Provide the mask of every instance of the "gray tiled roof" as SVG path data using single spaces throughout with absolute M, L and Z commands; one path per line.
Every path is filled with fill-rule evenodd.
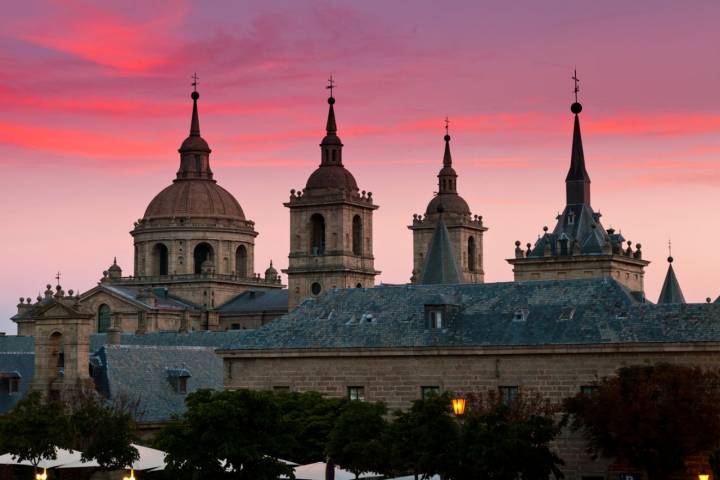
M 106 290 L 130 301 L 140 304 L 147 308 L 174 309 L 184 310 L 188 309 L 193 310 L 202 308 L 197 305 L 181 298 L 168 293 L 166 288 L 154 288 L 150 289 L 142 287 L 122 286 L 118 286 L 107 283 L 102 283 L 97 287 L 101 290 Z M 155 307 L 143 300 L 143 294 L 151 293 L 155 300 Z
M 27 392 L 34 373 L 34 352 L 6 352 L 0 352 L 0 374 L 8 374 L 20 376 L 19 387 L 19 393 L 10 395 L 7 389 L 8 386 L 6 382 L 0 381 L 0 413 L 4 412 L 10 409 L 21 399 L 25 396 Z
M 439 218 L 430 243 L 421 276 L 420 283 L 428 285 L 433 284 L 455 284 L 460 283 L 460 278 L 459 269 L 454 256 L 447 229 L 441 214 Z
M 388 348 L 434 346 L 460 347 L 469 346 L 516 346 L 623 343 L 720 341 L 720 304 L 655 305 L 637 302 L 623 286 L 608 277 L 593 279 L 451 285 L 381 286 L 370 289 L 331 290 L 313 300 L 307 301 L 288 314 L 248 334 L 240 341 L 230 345 L 226 349 L 249 349 L 383 347 Z M 425 305 L 436 303 L 439 295 L 452 299 L 458 312 L 449 318 L 444 329 L 430 330 L 426 319 Z
M 658 301 L 659 304 L 686 303 L 679 283 L 672 267 L 672 257 L 670 257 L 669 262 L 668 269 L 661 291 Z
M 269 290 L 248 290 L 234 297 L 226 302 L 218 308 L 221 314 L 246 313 L 257 313 L 265 311 L 284 312 L 288 310 L 288 289 L 271 289 Z
M 187 346 L 218 348 L 234 342 L 238 342 L 251 331 L 248 330 L 231 330 L 227 331 L 194 331 L 186 333 L 172 332 L 149 332 L 142 335 L 137 335 L 129 333 L 121 335 L 121 345 L 152 346 L 174 347 Z M 106 342 L 107 338 L 107 334 L 92 334 L 90 340 L 90 352 L 98 351 Z
M 0 336 L 0 353 L 17 352 L 34 352 L 34 337 L 30 336 L 8 336 Z
M 100 358 L 106 382 L 104 386 L 113 397 L 123 396 L 132 399 L 139 398 L 142 415 L 139 421 L 148 422 L 168 420 L 171 415 L 182 413 L 185 409 L 185 395 L 174 391 L 167 371 L 185 370 L 190 375 L 187 379 L 187 393 L 204 388 L 221 390 L 223 386 L 223 376 L 222 361 L 215 353 L 213 348 L 201 347 L 173 347 L 126 345 L 104 346 L 95 356 Z

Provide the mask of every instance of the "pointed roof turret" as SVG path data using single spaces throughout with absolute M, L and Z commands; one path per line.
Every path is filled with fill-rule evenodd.
M 448 230 L 442 217 L 443 209 L 442 205 L 438 205 L 438 209 L 439 217 L 432 237 L 424 264 L 420 284 L 455 284 L 460 283 L 460 270 L 456 262 L 449 236 Z
M 657 304 L 675 304 L 679 303 L 683 304 L 686 303 L 681 288 L 674 271 L 673 266 L 672 268 L 673 256 L 668 256 L 668 269 L 662 288 Z
M 582 110 L 582 106 L 577 100 L 577 94 L 579 91 L 579 80 L 575 71 L 572 78 L 575 82 L 575 101 L 571 106 L 571 112 L 575 115 L 574 122 L 573 141 L 572 145 L 571 164 L 566 179 L 566 196 L 568 205 L 583 204 L 590 205 L 590 178 L 585 166 L 585 162 L 581 136 L 579 116 Z
M 457 179 L 458 175 L 452 166 L 452 157 L 450 148 L 449 121 L 446 116 L 445 123 L 445 127 L 446 133 L 444 137 L 445 147 L 444 146 L 443 165 L 437 176 L 438 178 L 438 193 L 429 203 L 426 209 L 426 216 L 435 216 L 438 209 L 442 204 L 443 210 L 449 214 L 470 215 L 470 209 L 466 201 L 457 193 Z
M 438 193 L 457 193 L 457 174 L 452 165 L 452 158 L 450 148 L 450 142 L 451 138 L 448 133 L 444 136 L 445 146 L 443 161 L 443 166 L 438 175 Z
M 209 155 L 211 151 L 208 144 L 202 137 L 200 133 L 198 108 L 197 101 L 199 98 L 199 93 L 195 90 L 190 94 L 193 102 L 190 130 L 189 136 L 184 140 L 179 150 L 181 157 L 181 163 L 180 168 L 177 173 L 176 181 L 186 179 L 201 179 L 212 180 L 213 175 L 209 165 Z M 197 87 L 197 76 L 193 76 L 193 87 Z

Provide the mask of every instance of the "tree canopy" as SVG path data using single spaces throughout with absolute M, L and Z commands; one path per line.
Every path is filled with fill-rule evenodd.
M 683 468 L 685 458 L 689 455 L 699 453 L 717 446 L 717 432 L 720 427 L 720 377 L 717 371 L 705 371 L 698 367 L 664 364 L 620 368 L 617 375 L 600 380 L 592 393 L 581 393 L 565 401 L 564 406 L 573 427 L 582 430 L 588 440 L 591 452 L 604 456 L 621 458 L 647 473 L 650 479 L 664 479 Z

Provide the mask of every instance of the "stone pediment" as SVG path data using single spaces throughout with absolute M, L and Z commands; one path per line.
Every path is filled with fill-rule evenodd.
M 52 318 L 83 318 L 89 316 L 93 315 L 80 309 L 76 309 L 73 304 L 73 307 L 60 301 L 54 300 L 52 302 L 33 312 L 33 319 Z

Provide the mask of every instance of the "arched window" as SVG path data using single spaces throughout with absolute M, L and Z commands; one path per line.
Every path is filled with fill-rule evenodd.
M 152 275 L 168 275 L 168 250 L 167 246 L 161 243 L 157 243 L 153 248 L 152 253 Z
M 55 332 L 50 335 L 49 344 L 50 354 L 48 367 L 50 371 L 57 369 L 64 368 L 65 363 L 64 360 L 64 348 L 62 336 L 61 332 Z
M 310 219 L 311 238 L 310 253 L 314 255 L 320 255 L 325 253 L 325 221 L 323 216 L 319 214 L 313 214 Z
M 239 245 L 236 251 L 236 275 L 243 277 L 248 277 L 247 258 L 247 248 L 243 245 Z
M 352 250 L 353 254 L 358 255 L 362 255 L 362 247 L 363 229 L 362 220 L 358 214 L 353 217 L 352 228 Z
M 98 310 L 98 333 L 106 333 L 111 325 L 111 310 L 109 306 L 103 303 Z
M 473 236 L 468 238 L 468 269 L 468 270 L 472 272 L 476 271 L 476 247 L 475 240 Z
M 202 267 L 203 263 L 207 260 L 214 261 L 213 255 L 213 251 L 212 246 L 204 242 L 197 245 L 194 250 L 194 273 L 198 274 L 202 273 Z

